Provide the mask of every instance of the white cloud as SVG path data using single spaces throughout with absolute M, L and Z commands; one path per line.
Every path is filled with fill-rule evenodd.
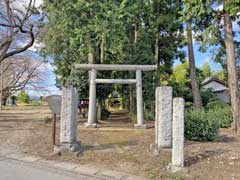
M 26 9 L 28 6 L 30 2 L 30 0 L 16 0 L 18 1 L 13 1 L 12 4 L 12 6 L 23 11 L 26 10 Z M 33 0 L 32 2 L 32 6 L 38 8 L 40 8 L 43 3 L 43 0 L 35 0 L 35 1 Z
M 211 61 L 211 57 L 206 57 L 203 62 L 205 63 L 209 63 Z
M 36 40 L 35 40 L 33 45 L 29 48 L 29 50 L 34 52 L 38 52 L 43 48 L 44 48 L 45 45 L 41 42 L 39 42 Z

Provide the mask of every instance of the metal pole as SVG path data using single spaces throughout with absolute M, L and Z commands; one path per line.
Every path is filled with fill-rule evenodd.
M 54 114 L 56 113 L 52 114 L 52 139 L 53 145 L 56 145 L 55 139 L 56 133 L 56 114 Z

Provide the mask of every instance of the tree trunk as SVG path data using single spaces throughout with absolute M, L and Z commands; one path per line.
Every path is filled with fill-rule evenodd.
M 3 100 L 3 62 L 1 62 L 0 65 L 1 76 L 0 83 L 1 84 L 0 89 L 1 92 L 0 97 L 0 110 L 2 110 Z
M 97 113 L 97 121 L 101 120 L 102 116 L 102 100 L 98 100 L 98 104 Z
M 104 46 L 105 41 L 104 37 L 105 39 L 104 34 L 103 32 L 102 34 L 100 48 L 100 63 L 103 64 L 104 62 Z
M 158 67 L 157 71 L 156 86 L 159 87 L 160 85 L 160 75 L 159 60 L 159 47 L 158 42 L 159 42 L 158 38 L 156 38 L 155 45 L 155 61 Z
M 192 31 L 191 22 L 188 21 L 187 24 L 187 32 L 188 50 L 188 54 L 190 69 L 191 87 L 192 87 L 193 101 L 194 108 L 196 108 L 200 109 L 202 106 L 202 102 L 199 91 L 199 87 L 197 81 L 196 72 L 195 61 L 193 48 L 192 35 Z
M 232 25 L 232 21 L 230 17 L 228 12 L 225 12 L 224 17 L 224 32 L 226 48 L 226 59 L 227 63 L 228 79 L 228 83 L 230 94 L 231 102 L 231 106 L 233 118 L 232 128 L 236 131 L 239 131 L 239 98 L 238 85 L 238 81 L 236 69 L 236 63 L 234 47 L 233 40 Z
M 134 88 L 132 84 L 130 84 L 129 87 L 130 94 L 129 97 L 129 105 L 130 103 L 129 107 L 130 105 L 129 110 L 130 112 L 135 113 L 136 111 L 136 102 L 134 96 Z
M 133 113 L 137 112 L 136 111 L 136 101 L 134 95 L 135 94 L 134 91 L 135 89 L 131 83 L 129 86 L 130 95 L 129 96 L 130 109 L 128 110 Z M 136 47 L 138 36 L 138 26 L 136 22 L 134 25 L 134 40 L 133 38 L 134 42 L 133 42 L 134 44 L 134 53 L 136 53 Z
M 134 44 L 136 45 L 138 37 L 138 25 L 136 24 L 134 24 Z
M 94 64 L 94 59 L 92 46 L 89 44 L 88 47 L 88 63 L 90 64 Z

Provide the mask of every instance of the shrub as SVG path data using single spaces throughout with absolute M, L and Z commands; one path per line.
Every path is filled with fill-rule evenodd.
M 144 112 L 144 119 L 147 120 L 154 120 L 155 117 L 153 112 L 150 111 L 146 109 Z
M 110 113 L 107 109 L 103 108 L 101 113 L 103 113 L 101 115 L 103 116 L 100 118 L 104 119 L 107 119 L 109 117 Z
M 207 104 L 206 108 L 208 112 L 214 116 L 217 120 L 221 128 L 227 128 L 231 126 L 232 120 L 232 116 L 231 109 L 230 105 L 227 104 L 221 101 L 215 101 Z
M 220 108 L 231 107 L 229 105 L 219 100 L 217 100 L 215 101 L 209 102 L 206 106 L 207 109 L 213 109 Z
M 193 108 L 193 103 L 191 102 L 186 102 L 185 104 L 185 108 Z
M 216 97 L 213 93 L 211 89 L 202 89 L 200 92 L 201 100 L 202 98 L 202 103 L 204 107 L 210 102 L 216 100 Z
M 219 128 L 219 124 L 216 119 L 216 118 L 212 112 L 201 110 L 196 110 L 192 109 L 194 110 L 186 110 L 185 115 L 185 136 L 188 140 L 199 141 L 213 141 L 218 133 Z
M 28 94 L 24 91 L 22 91 L 18 94 L 17 99 L 20 103 L 29 103 L 29 99 L 30 99 Z
M 137 123 L 137 117 L 135 113 L 130 112 L 129 114 L 130 116 L 131 122 L 135 124 Z
M 10 99 L 13 99 L 11 100 L 16 101 L 17 99 L 17 97 L 15 96 L 11 96 Z

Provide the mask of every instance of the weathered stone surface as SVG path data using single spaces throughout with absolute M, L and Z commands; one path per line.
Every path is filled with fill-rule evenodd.
M 156 103 L 155 132 L 156 136 L 155 137 L 155 143 L 157 144 L 158 148 L 170 148 L 172 144 L 172 87 L 166 87 L 158 87 L 156 90 Z
M 61 115 L 60 134 L 60 143 L 72 143 L 76 141 L 77 119 L 77 90 L 73 86 L 69 86 L 67 87 L 63 87 L 62 90 L 61 110 Z
M 143 124 L 142 125 L 134 124 L 134 128 L 137 129 L 147 129 L 147 125 Z
M 87 128 L 98 128 L 100 126 L 96 123 L 90 124 L 86 123 L 85 126 Z
M 144 120 L 143 113 L 143 107 L 142 90 L 142 74 L 141 70 L 137 70 L 136 73 L 136 82 L 137 80 L 136 87 L 136 92 L 137 100 L 136 98 L 137 104 L 137 125 L 135 125 L 135 128 L 142 129 Z
M 92 69 L 90 75 L 89 93 L 89 100 L 88 121 L 86 125 L 89 128 L 93 127 L 95 128 L 94 124 L 96 124 L 96 81 L 95 83 L 97 71 L 94 69 Z M 94 126 L 91 126 L 92 125 Z
M 67 154 L 70 150 L 70 152 L 77 152 L 76 155 L 77 156 L 78 156 L 83 152 L 83 148 L 81 147 L 81 143 L 79 142 L 73 142 L 71 143 L 62 143 L 59 145 L 54 146 L 54 154 L 58 155 L 62 155 L 61 154 L 66 152 Z
M 173 103 L 173 139 L 172 158 L 172 169 L 173 171 L 177 171 L 181 169 L 181 168 L 178 167 L 183 167 L 184 165 L 184 107 L 185 103 L 183 98 L 174 98 Z

